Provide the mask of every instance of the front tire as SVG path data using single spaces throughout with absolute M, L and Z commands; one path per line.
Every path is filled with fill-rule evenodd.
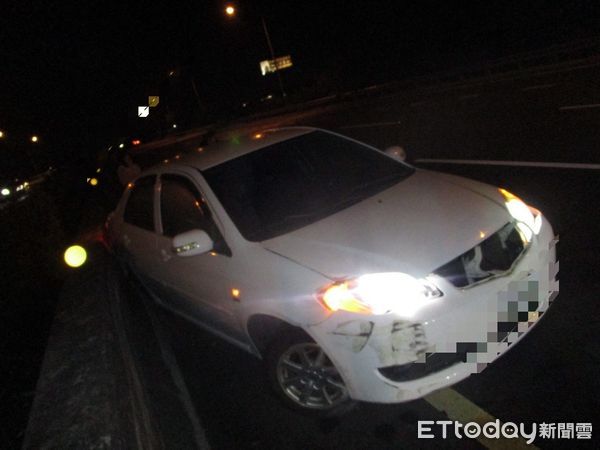
M 339 415 L 348 411 L 353 404 L 349 396 L 344 382 L 337 369 L 321 347 L 306 334 L 295 330 L 288 330 L 275 338 L 268 350 L 266 357 L 266 362 L 269 378 L 276 393 L 289 407 L 307 414 L 325 417 Z

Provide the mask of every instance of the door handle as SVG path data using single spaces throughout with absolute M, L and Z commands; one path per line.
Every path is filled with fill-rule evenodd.
M 162 248 L 160 252 L 162 260 L 165 262 L 171 259 L 172 258 L 172 254 L 166 250 Z

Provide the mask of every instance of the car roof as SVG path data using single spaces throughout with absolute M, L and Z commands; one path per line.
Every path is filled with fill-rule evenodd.
M 200 170 L 205 170 L 225 162 L 265 147 L 309 133 L 318 129 L 311 127 L 286 127 L 283 128 L 260 130 L 251 133 L 241 134 L 231 133 L 227 138 L 197 149 L 178 158 L 169 160 L 166 164 L 172 163 L 177 164 L 181 164 L 194 167 Z

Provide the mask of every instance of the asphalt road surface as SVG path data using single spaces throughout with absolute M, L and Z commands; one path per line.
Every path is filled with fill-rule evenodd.
M 367 97 L 329 114 L 318 115 L 304 122 L 335 129 L 380 147 L 396 144 L 402 145 L 413 158 L 450 158 L 580 162 L 600 163 L 600 68 L 593 67 L 584 70 L 489 82 L 462 82 L 409 90 L 381 97 Z

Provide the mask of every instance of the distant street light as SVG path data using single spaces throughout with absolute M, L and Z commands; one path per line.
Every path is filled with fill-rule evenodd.
M 34 135 L 35 136 L 32 136 L 30 140 L 32 141 L 30 142 L 37 143 L 39 139 L 38 136 Z
M 226 5 L 225 11 L 228 16 L 232 16 L 234 15 L 236 11 L 234 7 L 232 5 L 228 5 L 227 7 Z
M 0 130 L 0 138 L 4 138 L 4 132 Z

